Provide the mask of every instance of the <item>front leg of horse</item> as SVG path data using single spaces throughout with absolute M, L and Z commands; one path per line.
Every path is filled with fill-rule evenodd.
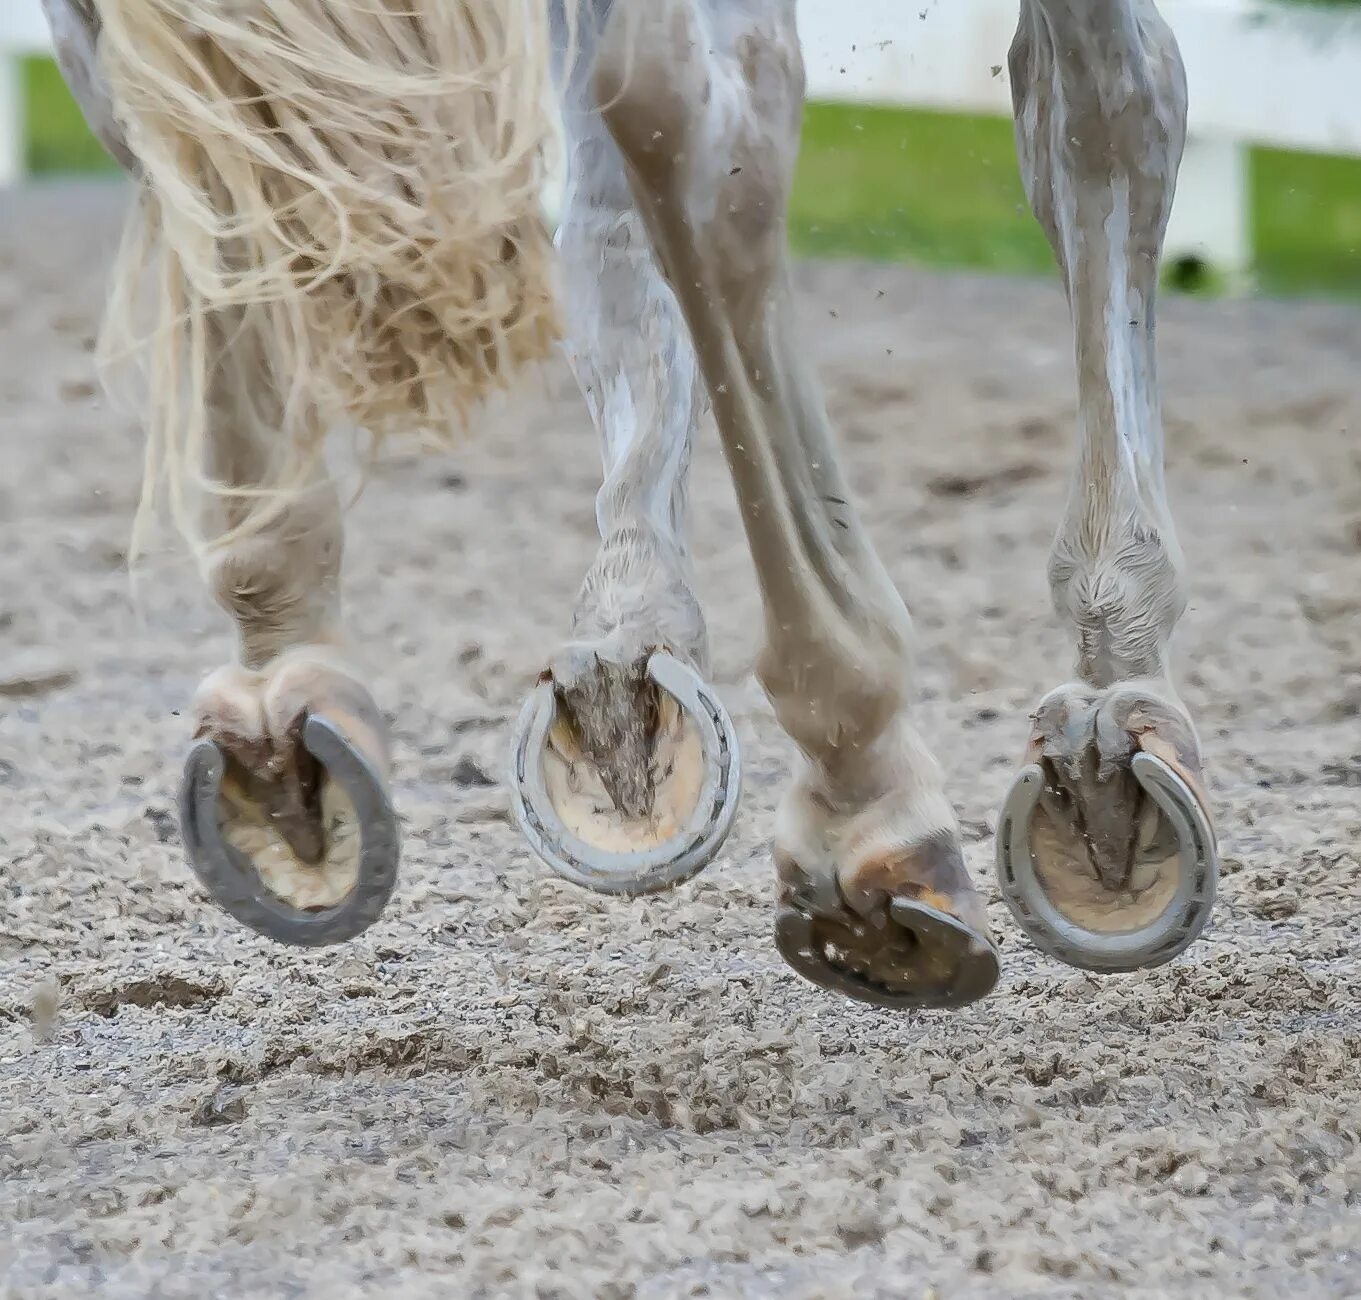
M 942 776 L 913 718 L 909 616 L 856 514 L 821 397 L 789 321 L 794 316 L 785 235 L 785 214 L 797 146 L 803 73 L 791 5 L 782 0 L 641 0 L 617 10 L 596 72 L 599 97 L 630 172 L 660 262 L 685 312 L 719 428 L 761 587 L 766 638 L 757 669 L 781 724 L 802 752 L 799 766 L 779 810 L 773 854 L 780 888 L 774 939 L 787 962 L 808 980 L 855 999 L 904 1010 L 960 1006 L 988 995 L 998 978 L 999 960 L 962 855 L 956 818 L 942 787 Z
M 1167 645 L 1186 604 L 1181 557 L 1164 490 L 1162 433 L 1154 345 L 1154 302 L 1163 237 L 1185 133 L 1186 85 L 1174 38 L 1149 0 L 1080 5 L 1070 0 L 1026 0 L 1012 54 L 1018 149 L 1032 207 L 1049 236 L 1064 274 L 1074 318 L 1079 395 L 1079 448 L 1068 504 L 1051 555 L 1049 576 L 1056 609 L 1076 635 L 1078 680 L 1049 692 L 1036 709 L 1023 766 L 998 823 L 998 865 L 1001 890 L 1021 925 L 1040 947 L 1070 964 L 1108 973 L 1157 965 L 1185 950 L 1208 921 L 1217 881 L 1216 854 L 1196 730 L 1171 681 Z

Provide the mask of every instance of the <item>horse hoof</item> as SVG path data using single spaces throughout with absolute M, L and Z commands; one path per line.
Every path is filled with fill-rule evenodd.
M 299 909 L 270 889 L 247 855 L 225 839 L 219 817 L 219 803 L 226 766 L 225 754 L 213 740 L 199 740 L 187 756 L 180 798 L 182 832 L 190 866 L 213 900 L 238 921 L 267 938 L 293 946 L 318 947 L 341 943 L 361 933 L 379 919 L 396 885 L 401 844 L 396 817 L 381 780 L 368 762 L 335 725 L 315 713 L 307 717 L 303 733 L 304 746 L 347 797 L 354 810 L 361 839 L 354 885 L 334 906 Z
M 961 919 L 939 908 L 915 899 L 896 898 L 888 904 L 887 924 L 903 938 L 905 954 L 889 969 L 877 969 L 874 943 L 882 943 L 886 929 L 864 927 L 865 933 L 820 925 L 818 916 L 794 905 L 783 905 L 776 923 L 776 943 L 782 957 L 795 971 L 814 984 L 862 1002 L 897 1011 L 956 1009 L 988 997 L 1000 977 L 1000 960 L 995 946 Z M 826 951 L 830 943 L 837 948 L 837 961 Z
M 1211 914 L 1217 886 L 1218 863 L 1213 830 L 1196 790 L 1174 766 L 1152 753 L 1138 752 L 1130 760 L 1131 773 L 1174 830 L 1176 842 L 1175 883 L 1164 906 L 1153 918 L 1123 930 L 1099 929 L 1084 925 L 1071 908 L 1062 911 L 1046 886 L 1033 849 L 1032 829 L 1046 780 L 1042 766 L 1032 763 L 1021 770 L 1007 797 L 999 819 L 996 841 L 998 879 L 1002 895 L 1021 928 L 1038 948 L 1066 964 L 1099 973 L 1117 973 L 1158 966 L 1174 959 L 1201 934 Z
M 694 670 L 668 654 L 658 651 L 648 659 L 647 678 L 676 703 L 678 729 L 694 728 L 692 787 L 696 789 L 691 807 L 679 810 L 672 825 L 616 828 L 617 849 L 593 843 L 583 835 L 609 810 L 583 807 L 587 800 L 549 770 L 550 737 L 558 720 L 558 704 L 552 679 L 542 681 L 527 700 L 515 730 L 511 774 L 512 808 L 519 827 L 536 855 L 557 874 L 576 884 L 600 893 L 635 896 L 669 889 L 695 876 L 712 860 L 731 829 L 740 796 L 740 757 L 736 733 L 729 715 L 708 684 Z M 675 762 L 687 761 L 683 749 Z

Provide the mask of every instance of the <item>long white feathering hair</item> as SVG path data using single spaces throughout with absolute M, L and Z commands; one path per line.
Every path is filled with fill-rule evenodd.
M 361 430 L 369 454 L 391 434 L 455 437 L 478 402 L 551 350 L 559 332 L 552 242 L 541 203 L 556 129 L 546 0 L 97 0 L 99 64 L 118 120 L 140 171 L 139 195 L 118 257 L 99 352 L 106 377 L 134 374 L 147 437 L 144 490 L 133 543 L 164 504 L 178 530 L 198 549 L 253 527 L 316 479 L 329 430 Z M 226 344 L 259 359 L 253 392 L 233 394 L 232 408 L 269 426 L 269 465 L 258 486 L 217 481 L 207 467 L 215 358 Z M 228 499 L 229 533 L 202 537 L 205 498 Z

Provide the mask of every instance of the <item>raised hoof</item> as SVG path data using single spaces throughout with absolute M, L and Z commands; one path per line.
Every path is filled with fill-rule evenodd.
M 1040 759 L 1022 768 L 1007 797 L 999 819 L 996 843 L 999 890 L 1019 925 L 1038 948 L 1068 965 L 1098 973 L 1119 973 L 1164 965 L 1182 952 L 1203 932 L 1213 908 L 1219 874 L 1215 838 L 1200 790 L 1193 738 L 1170 706 L 1118 694 L 1097 709 L 1119 719 L 1114 729 L 1099 723 L 1107 750 L 1111 736 L 1123 730 L 1131 752 L 1118 763 L 1109 763 L 1105 782 L 1122 766 L 1146 797 L 1144 808 L 1133 816 L 1124 802 L 1131 861 L 1123 878 L 1113 878 L 1079 813 L 1055 785 L 1054 775 L 1032 741 L 1032 755 Z M 1080 841 L 1059 825 L 1071 817 L 1080 831 Z
M 808 981 L 862 1002 L 897 1010 L 956 1009 L 989 996 L 1000 976 L 1000 961 L 994 945 L 962 920 L 941 909 L 916 899 L 896 898 L 889 903 L 886 914 L 872 920 L 847 914 L 830 919 L 786 902 L 776 919 L 776 946 L 787 963 Z
M 270 889 L 250 858 L 225 839 L 218 812 L 227 763 L 223 752 L 213 740 L 199 740 L 188 754 L 180 797 L 182 832 L 190 866 L 214 901 L 237 920 L 264 937 L 292 946 L 317 947 L 341 943 L 361 933 L 380 917 L 395 887 L 401 848 L 397 820 L 383 785 L 367 760 L 330 721 L 315 714 L 306 717 L 302 744 L 347 797 L 354 811 L 361 839 L 355 883 L 336 905 L 312 908 L 295 907 Z
M 676 752 L 668 769 L 679 804 L 666 815 L 639 823 L 615 819 L 607 796 L 579 788 L 573 766 L 560 755 L 567 742 L 557 734 L 558 706 L 553 680 L 543 680 L 525 703 L 514 736 L 511 779 L 512 807 L 519 826 L 536 855 L 558 875 L 596 892 L 634 896 L 665 890 L 692 878 L 712 860 L 732 827 L 740 794 L 740 756 L 733 722 L 714 692 L 695 671 L 671 656 L 658 651 L 647 662 L 647 677 L 675 703 Z

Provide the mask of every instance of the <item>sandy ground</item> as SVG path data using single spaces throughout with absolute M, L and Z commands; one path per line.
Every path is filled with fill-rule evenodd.
M 181 861 L 172 806 L 194 683 L 229 654 L 229 638 L 182 563 L 154 563 L 132 608 L 124 556 L 139 469 L 137 432 L 96 397 L 88 351 L 119 200 L 115 190 L 61 189 L 0 202 L 0 684 L 0 1292 L 7 1296 L 1082 1296 L 1358 1296 L 1361 1286 L 1361 315 L 1320 306 L 1168 304 L 1162 336 L 1173 492 L 1194 591 L 1177 658 L 1209 751 L 1226 878 L 1210 935 L 1169 969 L 1103 981 L 1044 961 L 1022 943 L 991 886 L 991 830 L 1036 698 L 1067 675 L 1071 652 L 1046 600 L 1045 557 L 1067 477 L 1074 407 L 1066 310 L 1056 285 L 841 266 L 800 273 L 807 331 L 873 531 L 918 620 L 923 724 L 945 765 L 1004 949 L 1005 976 L 995 997 L 962 1013 L 904 1018 L 836 1000 L 785 972 L 771 944 L 772 874 L 763 847 L 791 755 L 749 673 L 759 627 L 753 584 L 712 430 L 696 466 L 696 545 L 722 689 L 748 746 L 745 806 L 727 851 L 702 879 L 648 903 L 601 900 L 544 876 L 507 823 L 499 779 L 510 719 L 559 633 L 593 549 L 594 440 L 564 372 L 495 420 L 463 455 L 392 463 L 354 512 L 348 591 L 351 620 L 396 736 L 396 795 L 407 829 L 403 884 L 385 921 L 342 951 L 287 952 L 245 933 L 206 905 Z

